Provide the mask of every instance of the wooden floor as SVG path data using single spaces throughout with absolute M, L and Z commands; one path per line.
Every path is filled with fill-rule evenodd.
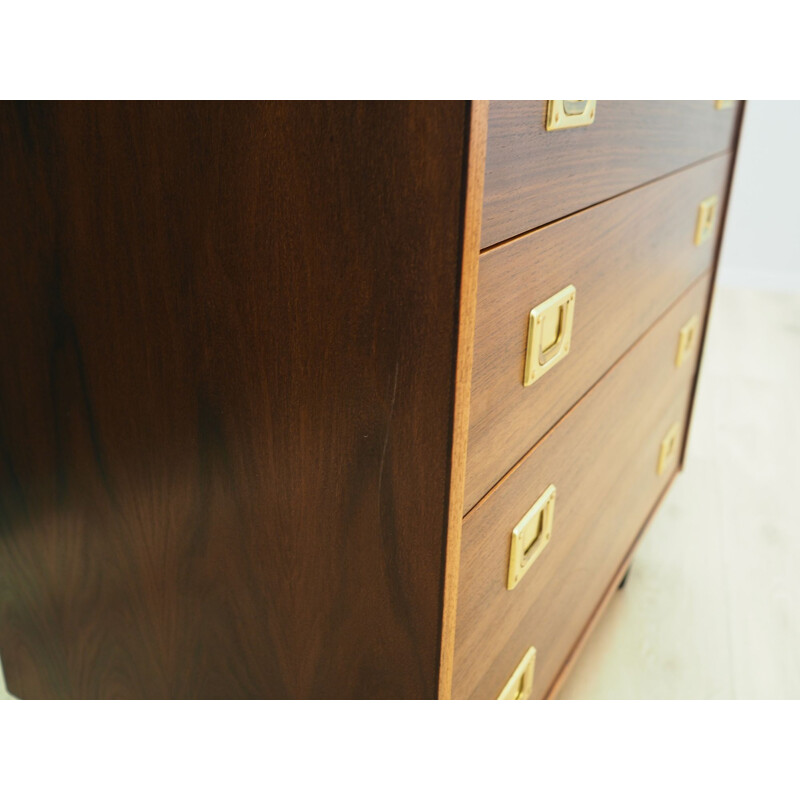
M 587 644 L 560 696 L 568 699 L 800 698 L 800 294 L 778 294 L 719 286 L 715 299 L 685 468 L 657 514 L 638 551 L 626 587 L 617 593 Z M 0 682 L 0 698 L 8 697 Z
M 595 629 L 559 696 L 564 699 L 800 698 L 800 295 L 717 287 L 684 472 L 676 480 L 638 550 L 625 588 L 618 592 Z

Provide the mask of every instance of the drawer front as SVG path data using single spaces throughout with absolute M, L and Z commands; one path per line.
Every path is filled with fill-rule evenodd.
M 738 103 L 718 111 L 714 101 L 598 101 L 594 123 L 586 127 L 547 131 L 545 127 L 547 101 L 499 101 L 490 103 L 481 248 L 488 247 L 713 155 L 733 147 Z
M 712 266 L 727 181 L 729 158 L 726 154 L 573 216 L 483 254 L 480 260 L 476 318 L 464 511 L 471 509 L 609 368 L 691 283 Z M 576 287 L 570 353 L 532 385 L 522 385 L 530 310 L 570 284 Z M 700 203 L 711 194 L 720 197 L 714 234 L 698 246 L 693 242 Z
M 537 648 L 533 697 L 545 696 L 679 462 L 711 277 L 709 273 L 692 286 L 589 394 L 577 405 L 464 521 L 461 556 L 454 659 L 453 698 L 496 698 L 529 646 Z M 552 533 L 548 544 L 513 590 L 506 588 L 512 531 L 551 483 L 556 491 Z M 695 314 L 700 321 L 694 346 L 678 367 L 675 363 L 680 331 Z M 661 441 L 676 421 L 680 424 L 674 450 L 661 475 L 657 469 Z

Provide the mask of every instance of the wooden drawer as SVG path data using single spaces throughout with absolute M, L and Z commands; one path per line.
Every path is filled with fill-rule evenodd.
M 561 418 L 688 286 L 713 264 L 718 224 L 714 235 L 697 247 L 693 242 L 699 202 L 711 195 L 719 195 L 721 220 L 730 158 L 725 154 L 580 213 L 484 253 L 480 258 L 464 508 L 467 512 Z M 529 387 L 522 386 L 529 310 L 571 283 L 577 288 L 570 354 Z
M 481 247 L 486 248 L 710 156 L 730 149 L 734 143 L 738 105 L 717 111 L 714 101 L 598 101 L 594 124 L 567 130 L 545 131 L 547 101 L 499 101 L 490 103 Z
M 677 467 L 695 372 L 700 336 L 681 366 L 674 365 L 680 328 L 694 315 L 704 318 L 711 277 L 709 273 L 696 282 L 616 366 L 464 520 L 454 654 L 453 698 L 495 698 L 529 646 L 537 647 L 534 697 L 545 696 L 656 502 Z M 551 482 L 557 490 L 552 541 L 513 590 L 506 589 L 511 530 Z M 679 447 L 663 475 L 656 474 L 660 441 L 674 422 L 680 422 Z

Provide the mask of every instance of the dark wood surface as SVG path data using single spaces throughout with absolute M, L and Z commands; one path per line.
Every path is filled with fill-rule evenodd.
M 686 288 L 714 263 L 716 235 L 697 247 L 693 241 L 698 204 L 712 193 L 725 200 L 730 159 L 726 154 L 687 169 L 485 252 L 480 258 L 465 500 L 465 512 L 474 506 L 576 402 Z M 571 349 L 567 357 L 531 386 L 522 384 L 529 310 L 571 283 L 577 288 Z
M 3 104 L 0 110 L 0 649 L 9 689 L 20 697 L 316 698 L 437 696 L 456 343 L 468 104 L 462 103 L 75 103 Z
M 734 142 L 737 114 L 736 105 L 720 111 L 710 101 L 598 101 L 595 122 L 590 126 L 565 130 L 545 131 L 546 101 L 495 101 L 490 104 L 483 222 L 481 243 L 482 249 L 515 236 L 717 153 L 730 149 Z
M 678 466 L 678 451 L 668 469 L 659 477 L 656 470 L 660 442 L 672 423 L 685 420 L 697 358 L 697 348 L 679 369 L 673 364 L 680 327 L 695 313 L 703 314 L 710 285 L 710 271 L 685 293 L 612 370 L 464 520 L 452 693 L 455 698 L 495 698 L 530 645 L 537 649 L 534 697 L 545 697 L 656 501 Z M 556 485 L 557 495 L 552 540 L 515 589 L 508 591 L 506 581 L 511 531 L 550 482 Z
M 453 410 L 453 443 L 450 473 L 450 489 L 443 611 L 442 615 L 441 652 L 438 699 L 449 699 L 452 680 L 452 668 L 458 588 L 458 569 L 460 562 L 460 554 L 469 416 L 469 410 L 479 255 L 479 249 L 488 112 L 488 101 L 472 101 L 470 112 L 469 150 L 466 185 L 462 266 L 459 307 L 459 324 L 454 405 Z

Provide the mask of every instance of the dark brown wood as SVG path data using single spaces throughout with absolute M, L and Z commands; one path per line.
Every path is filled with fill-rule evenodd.
M 441 652 L 438 699 L 449 699 L 450 695 L 458 588 L 458 574 L 465 479 L 473 346 L 479 255 L 479 249 L 488 111 L 488 101 L 472 101 L 471 112 L 465 210 L 461 283 L 460 290 L 458 346 L 453 421 L 453 444 L 451 466 L 443 612 L 442 617 Z
M 735 107 L 717 110 L 713 101 L 598 101 L 595 123 L 587 127 L 547 132 L 545 126 L 547 101 L 497 101 L 490 104 L 484 209 L 481 244 L 484 248 L 525 232 L 710 156 L 730 149 L 734 142 L 737 112 Z
M 42 103 L 0 104 L 0 650 L 10 691 L 22 697 L 314 697 L 436 697 L 438 676 L 456 353 L 468 103 Z
M 727 154 L 680 172 L 483 253 L 480 260 L 465 500 L 467 512 L 579 399 L 693 281 L 714 263 L 715 239 L 711 238 L 698 247 L 693 241 L 698 205 L 706 197 L 717 193 L 724 203 L 730 159 Z M 529 387 L 522 385 L 529 310 L 571 283 L 577 287 L 573 334 L 569 356 Z
M 677 467 L 678 459 L 660 477 L 656 470 L 660 441 L 675 421 L 685 424 L 698 350 L 677 369 L 674 363 L 679 329 L 694 313 L 703 314 L 710 284 L 709 272 L 680 299 L 612 370 L 464 520 L 452 693 L 455 698 L 495 698 L 529 646 L 537 647 L 534 697 L 546 695 L 653 506 Z M 552 541 L 514 590 L 505 588 L 511 531 L 548 484 L 556 485 L 557 494 Z

